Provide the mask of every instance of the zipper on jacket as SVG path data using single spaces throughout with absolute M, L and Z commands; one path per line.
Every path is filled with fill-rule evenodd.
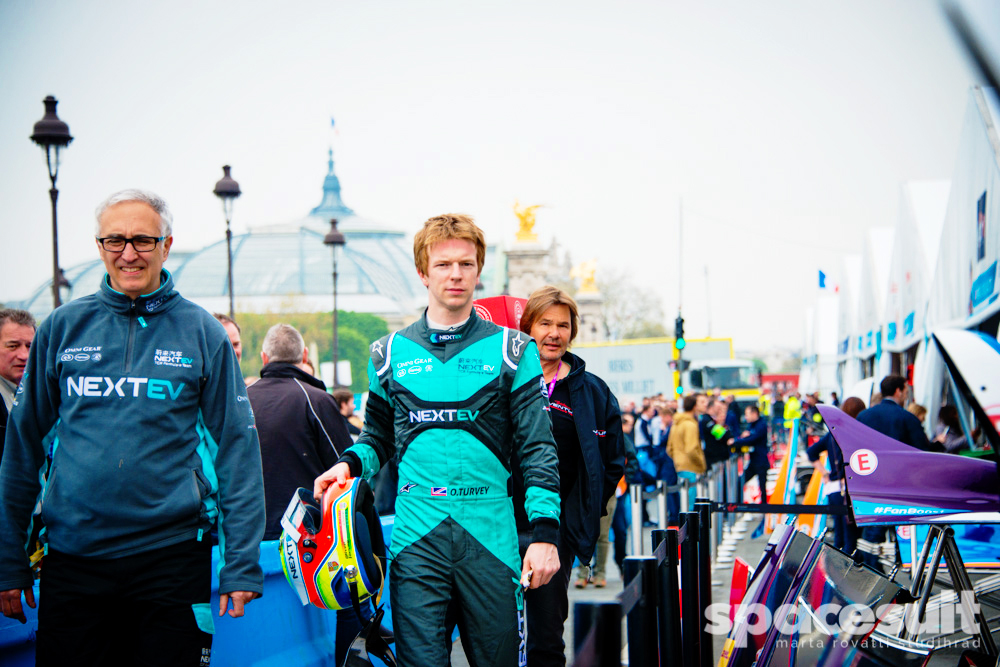
M 137 320 L 136 311 L 136 304 L 133 300 L 130 307 L 128 330 L 124 363 L 124 372 L 131 371 L 133 356 L 133 351 L 135 332 L 135 328 Z

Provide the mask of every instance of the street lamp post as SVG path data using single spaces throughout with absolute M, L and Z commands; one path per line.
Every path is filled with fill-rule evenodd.
M 213 193 L 222 200 L 226 224 L 227 262 L 228 291 L 229 299 L 229 318 L 234 319 L 234 296 L 231 241 L 232 235 L 230 224 L 232 216 L 233 202 L 242 194 L 239 185 L 230 175 L 231 166 L 223 165 L 224 175 L 216 184 Z
M 338 274 L 337 270 L 338 252 L 339 248 L 345 245 L 346 241 L 345 236 L 337 228 L 337 221 L 335 218 L 331 220 L 331 229 L 324 238 L 323 243 L 331 247 L 333 262 L 333 269 L 332 273 L 333 283 L 333 313 L 332 317 L 333 329 L 333 348 L 332 352 L 333 366 L 333 381 L 334 387 L 339 386 L 337 369 L 338 361 L 338 335 L 337 328 L 338 324 L 337 307 L 337 280 Z
M 68 125 L 59 119 L 56 112 L 57 100 L 49 94 L 43 101 L 45 108 L 45 116 L 34 125 L 30 139 L 45 150 L 49 176 L 51 184 L 50 193 L 52 216 L 53 274 L 52 292 L 54 309 L 61 305 L 60 286 L 66 281 L 59 266 L 58 256 L 57 205 L 58 193 L 56 183 L 62 150 L 74 139 L 69 133 Z

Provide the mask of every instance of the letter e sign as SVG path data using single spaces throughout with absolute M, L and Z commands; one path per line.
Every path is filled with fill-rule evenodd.
M 868 449 L 859 449 L 852 454 L 849 464 L 853 471 L 859 475 L 866 476 L 874 473 L 878 466 L 878 459 L 876 454 L 872 451 Z

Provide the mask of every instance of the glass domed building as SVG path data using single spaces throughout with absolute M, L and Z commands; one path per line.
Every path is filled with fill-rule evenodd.
M 340 183 L 334 168 L 333 153 L 330 149 L 321 202 L 303 218 L 291 223 L 251 228 L 248 232 L 232 236 L 233 272 L 236 312 L 328 312 L 332 310 L 333 262 L 330 248 L 322 243 L 334 218 L 347 241 L 338 254 L 338 310 L 369 313 L 384 317 L 391 329 L 412 321 L 427 304 L 427 294 L 413 266 L 412 236 L 356 214 L 342 200 Z M 228 312 L 226 244 L 224 238 L 195 252 L 172 251 L 165 267 L 172 272 L 180 294 L 213 312 Z M 104 264 L 97 258 L 64 271 L 71 287 L 64 301 L 95 293 L 104 274 Z M 502 293 L 506 276 L 504 253 L 490 245 L 482 278 L 481 297 Z M 23 301 L 7 304 L 28 310 L 41 320 L 52 310 L 51 281 L 47 281 Z

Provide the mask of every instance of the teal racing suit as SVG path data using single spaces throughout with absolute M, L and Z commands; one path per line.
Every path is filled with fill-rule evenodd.
M 471 666 L 515 665 L 524 648 L 518 543 L 512 504 L 511 453 L 517 449 L 525 482 L 527 515 L 533 529 L 533 542 L 557 543 L 560 505 L 557 455 L 546 407 L 547 401 L 536 344 L 528 335 L 481 320 L 473 313 L 465 325 L 446 331 L 428 329 L 425 318 L 371 344 L 370 380 L 364 432 L 341 459 L 349 464 L 353 475 L 369 479 L 393 456 L 399 455 L 399 486 L 390 552 L 390 586 L 399 665 L 449 665 L 449 636 L 457 622 Z

